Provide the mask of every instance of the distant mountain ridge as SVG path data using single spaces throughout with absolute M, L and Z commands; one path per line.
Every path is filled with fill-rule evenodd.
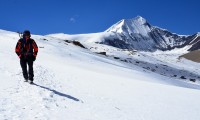
M 137 18 L 129 19 L 124 19 L 118 22 L 105 31 L 107 33 L 105 34 L 110 34 L 110 36 L 107 35 L 102 41 L 97 43 L 105 44 L 124 49 L 134 50 L 149 51 L 161 50 L 165 51 L 166 50 L 171 50 L 175 48 L 181 48 L 187 46 L 189 47 L 189 51 L 200 49 L 200 33 L 197 33 L 193 35 L 180 35 L 176 34 L 164 29 L 154 26 L 151 25 L 147 20 L 140 16 L 135 17 Z

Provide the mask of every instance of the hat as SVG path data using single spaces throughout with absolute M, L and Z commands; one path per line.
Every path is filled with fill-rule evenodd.
M 30 33 L 30 31 L 29 30 L 26 30 L 23 32 L 23 36 L 31 36 Z

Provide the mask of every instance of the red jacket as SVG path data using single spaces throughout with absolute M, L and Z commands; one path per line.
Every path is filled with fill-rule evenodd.
M 23 55 L 23 57 L 35 56 L 36 58 L 38 51 L 38 47 L 35 41 L 32 39 L 31 38 L 26 40 L 22 38 L 23 39 L 19 39 L 16 46 L 15 51 L 16 53 L 19 57 L 20 59 Z

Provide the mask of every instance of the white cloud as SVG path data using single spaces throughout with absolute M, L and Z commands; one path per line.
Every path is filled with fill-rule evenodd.
M 79 16 L 80 15 L 75 15 L 69 19 L 70 22 L 75 23 L 77 20 Z
M 71 17 L 70 20 L 70 22 L 75 23 L 76 21 L 77 20 L 73 17 Z

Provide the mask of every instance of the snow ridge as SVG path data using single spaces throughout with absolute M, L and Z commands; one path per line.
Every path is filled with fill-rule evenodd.
M 165 51 L 172 50 L 176 48 L 182 48 L 187 47 L 189 51 L 198 49 L 198 47 L 196 47 L 192 49 L 189 49 L 193 46 L 198 46 L 196 42 L 191 42 L 194 41 L 199 41 L 195 39 L 199 37 L 199 32 L 196 38 L 196 34 L 194 35 L 181 35 L 174 33 L 171 32 L 166 29 L 161 28 L 156 26 L 152 26 L 146 19 L 140 16 L 138 16 L 132 19 L 123 19 L 118 22 L 103 32 L 99 33 L 86 34 L 70 35 L 62 34 L 64 35 L 53 34 L 55 35 L 48 35 L 50 36 L 58 38 L 63 38 L 65 35 L 65 39 L 72 40 L 79 40 L 91 43 L 97 43 L 104 44 L 122 49 L 134 50 L 143 51 L 149 51 L 154 52 L 158 50 Z

